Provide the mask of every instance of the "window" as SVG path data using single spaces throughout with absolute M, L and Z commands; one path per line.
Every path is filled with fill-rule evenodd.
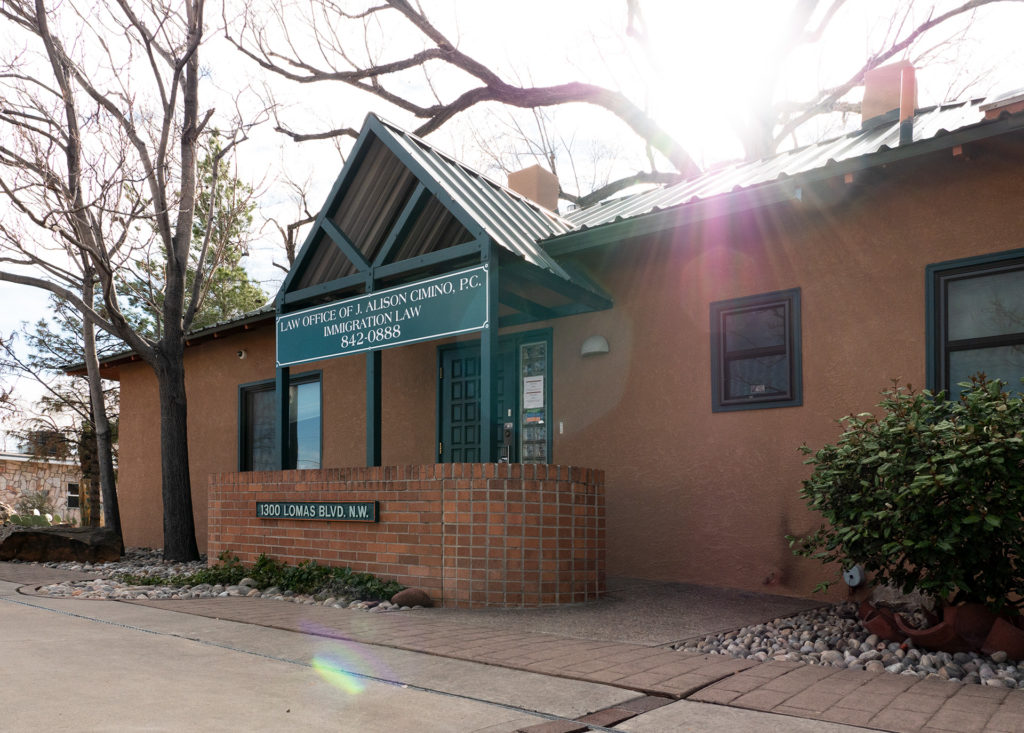
M 800 337 L 800 290 L 794 289 L 711 303 L 712 408 L 714 412 L 750 409 L 795 406 L 802 404 Z
M 970 376 L 980 372 L 1007 382 L 1009 390 L 1022 391 L 1020 379 L 1024 376 L 1024 251 L 1017 251 L 932 265 L 927 268 L 928 308 L 928 382 L 932 390 L 946 390 L 958 394 L 957 383 L 969 381 Z
M 67 483 L 67 508 L 80 508 L 80 502 L 79 483 Z
M 273 380 L 240 386 L 240 404 L 239 469 L 243 471 L 277 470 L 275 427 L 275 384 Z M 292 377 L 289 392 L 289 443 L 291 454 L 285 464 L 288 468 L 315 469 L 321 467 L 321 395 L 320 372 Z

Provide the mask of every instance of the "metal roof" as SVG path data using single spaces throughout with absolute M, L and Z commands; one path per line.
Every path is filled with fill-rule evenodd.
M 371 115 L 383 126 L 425 176 L 438 183 L 446 194 L 473 219 L 495 243 L 531 263 L 554 273 L 567 280 L 572 278 L 538 245 L 539 241 L 572 231 L 575 227 L 566 219 L 474 170 L 435 148 L 418 137 L 378 117 Z
M 605 202 L 569 213 L 566 217 L 578 231 L 688 204 L 829 168 L 843 162 L 902 147 L 899 142 L 900 126 L 895 114 L 883 118 L 881 124 L 852 132 L 841 137 L 785 152 L 762 160 L 733 164 L 672 185 Z M 985 99 L 918 109 L 913 121 L 913 143 L 921 142 L 976 125 L 987 124 L 982 106 Z

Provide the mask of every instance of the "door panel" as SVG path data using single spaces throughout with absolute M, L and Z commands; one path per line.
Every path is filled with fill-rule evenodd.
M 438 458 L 441 462 L 479 462 L 480 414 L 479 396 L 481 385 L 479 340 L 471 343 L 440 347 L 440 362 L 442 373 L 439 384 L 439 439 L 441 446 Z M 500 339 L 496 366 L 495 407 L 494 423 L 487 428 L 498 456 L 502 455 L 503 422 L 510 421 L 514 426 L 509 461 L 545 462 L 548 452 L 531 445 L 531 450 L 537 454 L 525 460 L 521 455 L 522 444 L 519 434 L 524 431 L 537 434 L 525 437 L 541 438 L 527 441 L 532 444 L 540 442 L 546 445 L 547 428 L 544 424 L 526 426 L 520 407 L 520 350 L 528 334 L 514 334 Z M 547 363 L 549 351 L 545 350 L 539 355 L 542 362 Z M 524 360 L 524 369 L 529 362 Z
M 442 449 L 440 458 L 441 462 L 480 462 L 479 439 L 479 368 L 480 360 L 478 347 L 442 350 L 442 375 L 441 383 L 442 397 Z

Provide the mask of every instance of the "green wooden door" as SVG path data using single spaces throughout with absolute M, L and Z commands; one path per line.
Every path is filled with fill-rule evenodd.
M 479 401 L 481 376 L 480 371 L 479 340 L 469 344 L 452 347 L 442 347 L 440 356 L 441 368 L 439 383 L 440 403 L 440 432 L 439 461 L 444 462 L 480 462 L 480 405 Z M 515 407 L 510 397 L 514 392 L 514 384 L 507 384 L 507 376 L 514 373 L 514 354 L 511 344 L 503 341 L 499 348 L 496 390 L 496 423 L 490 427 L 491 438 L 499 449 L 497 455 L 501 455 L 502 421 L 514 415 Z M 515 445 L 510 460 L 515 461 Z
M 478 346 L 444 349 L 441 353 L 440 391 L 441 395 L 441 427 L 440 462 L 480 462 L 480 407 L 479 403 L 480 383 L 480 358 Z
M 495 423 L 487 428 L 496 449 L 495 454 L 503 461 L 503 422 L 513 422 L 513 435 L 507 458 L 511 462 L 548 462 L 550 440 L 545 398 L 541 407 L 525 403 L 520 384 L 541 376 L 547 377 L 550 367 L 550 332 L 510 334 L 500 339 L 496 369 Z M 441 346 L 439 350 L 440 369 L 438 390 L 439 428 L 438 461 L 443 462 L 480 462 L 480 379 L 480 341 L 474 341 L 462 344 Z M 550 394 L 550 382 L 545 393 Z

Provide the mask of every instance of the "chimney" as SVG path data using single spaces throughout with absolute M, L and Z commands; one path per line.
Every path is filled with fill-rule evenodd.
M 1018 89 L 1013 91 L 990 97 L 991 101 L 986 100 L 979 108 L 985 113 L 985 119 L 988 120 L 998 119 L 1005 115 L 1017 114 L 1024 111 L 1024 90 Z
M 896 112 L 900 125 L 900 144 L 912 142 L 912 129 L 914 112 L 917 106 L 917 87 L 914 67 L 909 61 L 902 61 L 894 64 L 878 67 L 866 73 L 864 83 L 865 89 L 862 104 L 862 127 L 870 127 L 888 120 L 876 119 L 884 115 Z
M 528 168 L 508 174 L 508 187 L 512 190 L 531 200 L 550 211 L 557 212 L 559 186 L 557 176 L 536 164 Z

